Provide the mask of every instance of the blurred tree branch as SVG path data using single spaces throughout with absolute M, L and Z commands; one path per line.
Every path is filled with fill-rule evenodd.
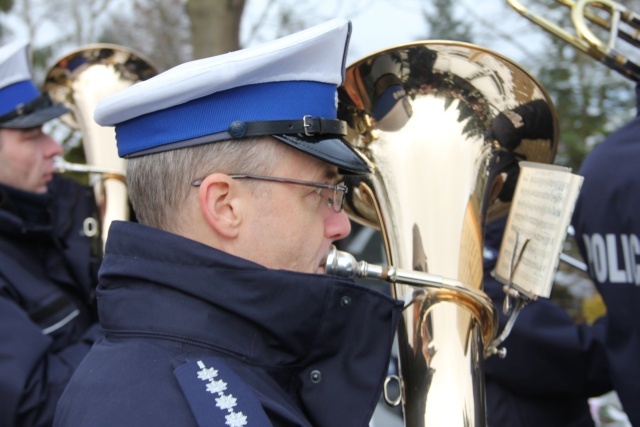
M 240 24 L 246 0 L 186 0 L 186 10 L 191 22 L 191 41 L 193 49 L 193 58 L 197 59 L 225 53 L 240 49 Z

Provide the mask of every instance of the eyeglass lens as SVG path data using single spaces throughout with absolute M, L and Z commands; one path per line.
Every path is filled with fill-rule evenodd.
M 332 207 L 335 212 L 342 212 L 345 196 L 345 191 L 341 190 L 340 188 L 336 187 L 333 192 L 333 198 L 331 199 L 331 203 Z M 340 184 L 338 185 L 342 185 L 344 184 Z

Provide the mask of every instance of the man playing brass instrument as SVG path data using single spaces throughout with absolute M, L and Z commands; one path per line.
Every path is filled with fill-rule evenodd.
M 97 224 L 94 196 L 92 190 L 54 174 L 53 158 L 62 153 L 62 148 L 42 130 L 42 124 L 67 112 L 63 106 L 52 103 L 46 95 L 41 96 L 32 81 L 28 43 L 17 41 L 0 47 L 0 426 L 44 426 L 52 424 L 56 403 L 73 372 L 100 333 L 94 301 L 94 291 L 100 251 L 93 251 L 94 233 L 87 233 L 82 230 L 97 230 L 86 225 Z
M 101 101 L 94 116 L 101 125 L 115 125 L 119 155 L 129 158 L 127 176 L 132 203 L 140 223 L 116 222 L 110 227 L 98 290 L 100 318 L 106 337 L 94 346 L 60 400 L 56 415 L 56 426 L 194 425 L 229 426 L 367 426 L 378 400 L 402 303 L 349 281 L 324 275 L 324 262 L 331 243 L 348 235 L 351 227 L 342 206 L 347 187 L 338 183 L 338 174 L 367 174 L 371 168 L 365 159 L 342 139 L 347 125 L 336 118 L 336 90 L 342 82 L 350 23 L 337 19 L 259 47 L 184 64 Z

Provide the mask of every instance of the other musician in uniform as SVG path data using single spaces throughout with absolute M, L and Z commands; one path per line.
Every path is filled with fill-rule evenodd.
M 99 316 L 107 338 L 94 346 L 58 403 L 56 426 L 210 425 L 215 426 L 366 426 L 373 414 L 386 372 L 401 303 L 351 281 L 327 276 L 323 264 L 331 243 L 348 235 L 351 226 L 341 206 L 347 188 L 339 183 L 339 174 L 369 174 L 369 163 L 342 139 L 347 124 L 336 119 L 336 88 L 342 83 L 350 22 L 337 19 L 261 46 L 184 64 L 101 101 L 94 116 L 101 125 L 115 125 L 119 155 L 129 158 L 127 176 L 131 199 L 140 223 L 113 222 L 108 238 L 98 291 Z
M 576 323 L 567 312 L 552 301 L 542 298 L 523 307 L 508 337 L 502 345 L 508 352 L 504 359 L 494 356 L 486 360 L 485 365 L 488 422 L 489 426 L 550 427 L 591 427 L 595 425 L 590 410 L 588 399 L 611 390 L 604 353 L 598 340 L 604 332 L 604 325 L 601 321 L 592 326 Z M 487 225 L 484 254 L 484 289 L 499 308 L 501 329 L 508 319 L 502 312 L 505 295 L 502 284 L 495 279 L 491 273 L 495 266 L 507 218 Z
M 52 424 L 56 403 L 72 374 L 100 333 L 94 297 L 100 253 L 95 201 L 92 190 L 55 174 L 53 159 L 62 153 L 62 148 L 42 130 L 42 124 L 67 112 L 63 106 L 52 103 L 47 95 L 41 95 L 32 80 L 28 42 L 17 41 L 0 47 L 0 426 L 46 426 Z
M 494 356 L 488 359 L 485 364 L 488 421 L 490 426 L 503 426 L 590 427 L 594 425 L 587 398 L 599 395 L 611 389 L 603 350 L 598 341 L 604 330 L 602 323 L 591 326 L 576 323 L 563 309 L 551 301 L 542 298 L 523 307 L 504 345 L 507 351 L 505 360 Z M 507 114 L 500 114 L 492 124 L 488 137 L 500 141 L 500 146 L 515 149 L 525 139 L 536 139 L 551 140 L 553 136 L 552 118 L 545 103 L 533 102 L 517 108 Z M 501 329 L 508 319 L 502 312 L 505 295 L 501 284 L 492 276 L 507 220 L 503 218 L 487 225 L 485 236 L 484 263 L 484 289 L 499 309 Z M 518 158 L 509 151 L 497 152 L 498 161 L 508 168 L 517 168 Z M 512 195 L 516 184 L 516 179 L 505 183 L 501 199 L 504 193 Z
M 588 266 L 589 273 L 603 299 L 607 309 L 606 320 L 606 335 L 604 341 L 612 383 L 633 426 L 640 426 L 640 314 L 640 220 L 640 174 L 637 169 L 640 158 L 640 85 L 636 89 L 639 115 L 595 147 L 584 160 L 579 173 L 585 177 L 572 220 L 577 242 L 583 257 Z

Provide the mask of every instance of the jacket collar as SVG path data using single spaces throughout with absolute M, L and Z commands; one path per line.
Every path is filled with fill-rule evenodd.
M 250 359 L 262 359 L 268 355 L 275 365 L 299 364 L 313 346 L 328 314 L 344 303 L 343 296 L 356 295 L 363 303 L 378 307 L 381 322 L 391 321 L 393 311 L 397 311 L 399 303 L 391 298 L 350 281 L 326 275 L 308 274 L 279 270 L 272 270 L 185 238 L 135 223 L 114 222 L 111 227 L 102 266 L 98 291 L 103 325 L 106 329 L 126 330 L 143 328 L 149 332 L 168 333 L 208 346 L 239 354 Z M 349 310 L 337 310 L 336 316 L 342 315 L 347 322 Z M 343 328 L 360 327 L 350 324 L 342 324 Z M 123 299 L 123 290 L 128 296 Z

